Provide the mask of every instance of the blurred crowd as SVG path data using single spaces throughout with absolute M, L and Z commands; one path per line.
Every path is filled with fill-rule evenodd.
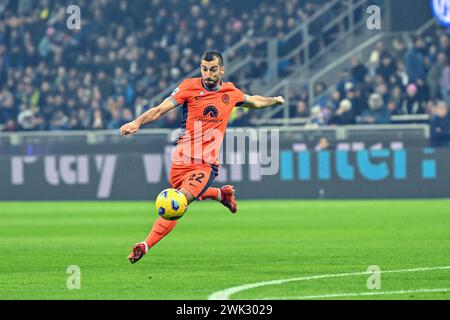
M 326 0 L 303 1 L 289 0 L 225 0 L 221 1 L 199 0 L 80 0 L 76 3 L 81 7 L 81 30 L 69 30 L 66 25 L 68 1 L 59 0 L 1 0 L 0 5 L 0 127 L 5 131 L 30 130 L 56 130 L 115 129 L 134 118 L 135 106 L 142 106 L 154 95 L 180 80 L 187 74 L 198 67 L 201 53 L 206 49 L 226 50 L 245 35 L 282 37 L 314 13 Z M 157 125 L 163 127 L 177 127 L 180 123 L 180 112 L 174 110 Z M 247 73 L 258 76 L 265 67 L 256 64 L 246 68 Z M 250 45 L 240 55 L 244 56 L 257 48 Z M 236 110 L 234 119 L 240 120 L 240 111 Z
M 448 123 L 448 113 L 442 109 L 450 107 L 450 37 L 447 30 L 438 28 L 434 36 L 417 36 L 410 39 L 396 38 L 390 43 L 378 42 L 366 62 L 357 57 L 353 57 L 351 67 L 342 71 L 336 85 L 330 88 L 321 82 L 314 84 L 314 93 L 316 98 L 310 107 L 307 87 L 294 93 L 291 98 L 293 102 L 290 108 L 292 117 L 308 118 L 306 126 L 315 127 L 330 125 L 371 124 L 389 124 L 392 120 L 392 116 L 403 115 L 429 115 L 432 132 L 436 134 L 442 132 L 441 136 L 450 136 L 450 132 L 448 128 L 433 130 L 433 126 L 439 123 Z
M 324 0 L 248 0 L 244 1 L 234 0 L 213 1 L 209 0 L 77 0 L 81 10 L 81 30 L 69 30 L 66 25 L 68 0 L 1 0 L 0 5 L 0 130 L 7 131 L 29 130 L 79 130 L 116 129 L 135 118 L 135 106 L 145 106 L 154 95 L 177 83 L 198 66 L 201 53 L 207 49 L 227 50 L 244 37 L 251 39 L 270 36 L 278 39 L 278 49 L 282 55 L 301 43 L 302 38 L 292 37 L 289 42 L 281 41 L 287 34 L 317 12 L 328 1 Z M 410 39 L 396 38 L 390 43 L 378 42 L 367 61 L 354 57 L 350 68 L 343 70 L 336 85 L 329 89 L 324 83 L 315 83 L 314 89 L 315 100 L 311 106 L 307 88 L 293 91 L 290 97 L 290 117 L 308 118 L 306 126 L 313 127 L 328 125 L 369 124 L 389 123 L 394 115 L 430 114 L 432 136 L 447 141 L 449 135 L 448 112 L 442 107 L 450 105 L 450 38 L 447 30 L 437 29 L 435 36 L 420 36 Z M 268 67 L 257 58 L 238 75 L 242 79 L 264 77 Z M 231 126 L 252 125 L 252 118 L 260 115 L 236 107 L 231 118 Z M 181 121 L 181 111 L 174 109 L 152 127 L 177 128 Z M 237 57 L 258 56 L 264 49 L 251 41 L 233 54 Z M 334 17 L 324 13 L 316 24 L 310 24 L 309 33 L 320 32 L 320 24 Z M 231 78 L 246 93 L 248 88 L 236 78 Z M 333 38 L 333 34 L 325 34 L 322 42 Z M 280 74 L 289 67 L 280 64 Z

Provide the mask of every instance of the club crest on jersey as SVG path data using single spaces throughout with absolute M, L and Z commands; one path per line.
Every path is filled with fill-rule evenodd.
M 222 97 L 222 101 L 224 104 L 228 104 L 230 102 L 230 98 L 228 94 L 223 94 Z
M 205 93 L 203 91 L 200 91 L 199 93 L 202 97 Z
M 203 116 L 206 117 L 217 118 L 218 116 L 218 111 L 216 107 L 210 105 L 205 108 L 203 112 Z

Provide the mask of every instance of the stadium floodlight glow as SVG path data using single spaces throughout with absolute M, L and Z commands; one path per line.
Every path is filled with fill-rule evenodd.
M 440 25 L 447 27 L 450 27 L 450 0 L 430 0 L 430 4 L 432 8 L 433 14 Z

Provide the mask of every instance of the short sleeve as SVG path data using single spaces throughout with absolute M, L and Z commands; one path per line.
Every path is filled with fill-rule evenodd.
M 175 103 L 178 105 L 182 105 L 185 101 L 189 99 L 189 89 L 188 84 L 186 80 L 183 80 L 179 85 L 171 94 L 170 99 Z
M 247 95 L 245 94 L 239 89 L 235 87 L 234 95 L 235 99 L 235 106 L 239 106 L 243 104 L 247 101 Z

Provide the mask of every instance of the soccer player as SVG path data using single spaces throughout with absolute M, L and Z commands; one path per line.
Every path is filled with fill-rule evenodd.
M 178 142 L 172 153 L 172 163 L 170 177 L 171 188 L 178 189 L 186 196 L 188 204 L 195 200 L 213 199 L 221 203 L 234 213 L 238 210 L 234 195 L 235 191 L 233 186 L 227 185 L 220 188 L 211 187 L 212 182 L 218 174 L 218 157 L 232 109 L 236 106 L 258 109 L 283 104 L 284 100 L 282 96 L 274 97 L 252 96 L 246 95 L 231 83 L 222 80 L 225 70 L 221 53 L 216 51 L 205 51 L 201 58 L 201 77 L 195 78 L 189 78 L 182 81 L 169 97 L 156 107 L 150 109 L 133 121 L 122 126 L 119 131 L 122 136 L 136 133 L 142 125 L 155 121 L 171 109 L 181 106 L 183 115 L 182 128 L 185 132 Z M 135 244 L 128 258 L 131 263 L 137 262 L 158 242 L 168 234 L 177 225 L 177 220 L 171 221 L 158 217 L 145 241 Z

